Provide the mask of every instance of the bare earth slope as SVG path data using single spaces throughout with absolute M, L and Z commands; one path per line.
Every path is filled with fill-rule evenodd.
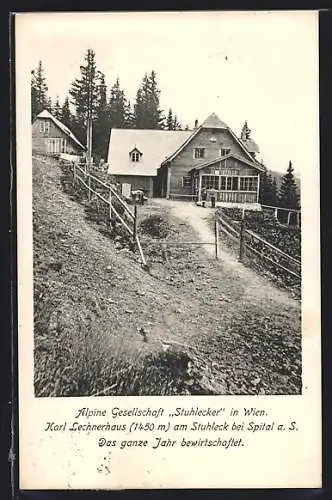
M 71 199 L 61 187 L 61 170 L 57 164 L 34 159 L 33 172 L 34 219 L 35 343 L 35 390 L 37 396 L 117 394 L 298 394 L 301 390 L 301 344 L 300 305 L 288 296 L 240 265 L 230 256 L 218 262 L 198 248 L 186 248 L 170 250 L 167 262 L 158 257 L 151 257 L 151 275 L 142 269 L 137 254 L 117 249 L 113 241 L 99 232 L 97 225 L 87 220 L 84 206 Z M 185 218 L 171 205 L 142 207 L 140 218 L 160 212 L 173 228 L 173 239 L 188 240 L 199 237 Z M 143 244 L 148 255 L 152 247 L 149 241 Z

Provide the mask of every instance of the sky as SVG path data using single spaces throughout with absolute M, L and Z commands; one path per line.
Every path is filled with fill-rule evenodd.
M 79 76 L 79 68 L 87 48 L 95 50 L 97 67 L 105 74 L 108 86 L 112 85 L 118 76 L 128 98 L 133 102 L 138 87 L 145 72 L 156 71 L 158 84 L 161 91 L 161 106 L 166 112 L 171 106 L 182 124 L 192 128 L 196 117 L 200 123 L 214 111 L 238 136 L 246 119 L 252 132 L 252 138 L 258 143 L 260 150 L 258 157 L 272 170 L 284 173 L 291 159 L 297 175 L 318 162 L 318 13 L 312 12 L 237 12 L 61 13 L 18 14 L 16 24 L 17 50 L 24 50 L 24 64 L 27 69 L 27 84 L 30 84 L 30 71 L 42 60 L 50 95 L 54 100 L 58 94 L 62 102 L 73 80 Z

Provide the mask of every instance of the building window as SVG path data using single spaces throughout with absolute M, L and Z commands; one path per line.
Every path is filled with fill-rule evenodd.
M 140 160 L 140 153 L 137 151 L 135 151 L 131 153 L 131 161 L 134 162 L 139 162 Z
M 230 154 L 231 150 L 231 148 L 229 147 L 224 147 L 222 148 L 221 149 L 221 156 L 225 156 L 229 154 Z
M 182 187 L 185 188 L 190 188 L 191 190 L 192 184 L 192 180 L 191 176 L 183 176 L 182 179 Z
M 208 189 L 212 189 L 219 190 L 219 176 L 207 175 L 202 175 L 201 187 L 204 188 Z
M 65 140 L 61 138 L 54 138 L 52 139 L 46 139 L 47 148 L 47 152 L 51 154 L 57 154 L 63 152 L 64 152 L 64 150 Z
M 232 180 L 233 178 L 234 177 L 230 177 L 222 176 L 221 178 L 221 182 L 220 189 L 226 191 L 224 190 L 228 191 L 232 190 L 233 184 L 234 184 Z
M 199 159 L 204 158 L 205 154 L 205 148 L 194 148 L 193 153 L 194 160 L 195 159 Z
M 129 150 L 129 154 L 132 162 L 139 162 L 142 155 L 142 154 L 135 146 L 130 152 Z
M 240 190 L 243 191 L 257 191 L 258 183 L 257 177 L 240 177 Z
M 42 133 L 49 134 L 50 126 L 50 122 L 46 120 L 41 120 L 40 125 L 40 132 Z

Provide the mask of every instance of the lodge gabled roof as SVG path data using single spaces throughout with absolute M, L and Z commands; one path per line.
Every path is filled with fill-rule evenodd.
M 228 127 L 225 123 L 220 120 L 218 116 L 214 113 L 210 114 L 207 119 L 202 123 L 201 127 L 203 128 L 222 129 L 227 129 Z
M 182 145 L 168 157 L 163 161 L 162 165 L 165 165 L 175 159 L 178 155 L 191 141 L 202 129 L 222 129 L 227 130 L 234 140 L 236 141 L 250 161 L 256 165 L 257 162 L 245 145 L 227 125 L 219 119 L 219 117 L 213 112 L 200 126 L 195 129 Z
M 49 111 L 45 109 L 45 110 L 42 111 L 36 116 L 35 121 L 38 119 L 48 119 L 52 120 L 55 125 L 65 133 L 68 137 L 80 147 L 84 150 L 86 150 L 85 146 L 80 143 L 80 142 L 68 127 L 64 125 L 61 121 L 54 117 Z

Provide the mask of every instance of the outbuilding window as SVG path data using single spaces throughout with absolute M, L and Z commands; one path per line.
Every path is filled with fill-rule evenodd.
M 42 133 L 49 134 L 50 126 L 50 122 L 47 120 L 41 120 L 40 125 L 40 132 Z

